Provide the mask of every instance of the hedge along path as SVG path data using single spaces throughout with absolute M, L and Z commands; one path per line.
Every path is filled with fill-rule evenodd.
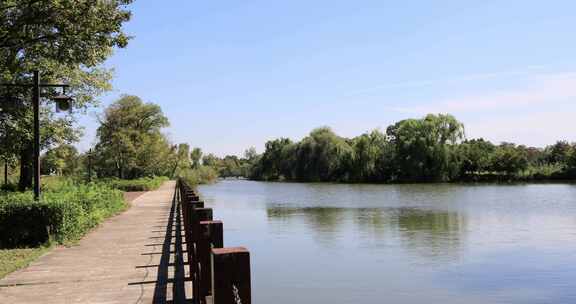
M 107 220 L 98 228 L 87 234 L 77 245 L 68 248 L 58 247 L 34 262 L 28 267 L 10 274 L 0 281 L 0 303 L 151 303 L 172 301 L 172 285 L 174 280 L 169 277 L 175 272 L 169 268 L 165 269 L 159 268 L 162 259 L 167 268 L 166 260 L 174 262 L 174 256 L 166 255 L 176 251 L 174 247 L 174 240 L 171 236 L 176 234 L 172 208 L 175 185 L 173 181 L 167 181 L 157 190 L 148 192 L 135 199 L 132 203 L 132 207 L 123 213 Z M 168 240 L 169 250 L 165 250 L 164 240 Z M 167 275 L 158 275 L 166 271 Z

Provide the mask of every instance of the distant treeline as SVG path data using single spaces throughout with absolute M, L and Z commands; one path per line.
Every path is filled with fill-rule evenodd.
M 421 119 L 408 119 L 400 121 L 388 127 L 385 133 L 375 130 L 353 138 L 340 137 L 327 127 L 315 129 L 307 137 L 296 143 L 287 138 L 280 138 L 266 142 L 264 154 L 243 158 L 242 175 L 255 180 L 277 180 L 319 182 L 393 182 L 446 181 L 493 180 L 525 180 L 570 179 L 576 178 L 576 144 L 561 141 L 545 148 L 538 148 L 510 143 L 501 143 L 497 145 L 483 139 L 466 139 L 463 124 L 450 115 L 436 115 L 430 114 Z M 219 171 L 231 171 L 227 168 Z

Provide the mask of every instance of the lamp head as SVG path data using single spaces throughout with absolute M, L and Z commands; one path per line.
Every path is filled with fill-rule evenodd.
M 72 107 L 71 106 L 72 98 L 68 96 L 64 95 L 59 95 L 54 97 L 53 98 L 53 99 L 56 104 L 56 111 L 58 112 L 67 111 L 71 112 Z

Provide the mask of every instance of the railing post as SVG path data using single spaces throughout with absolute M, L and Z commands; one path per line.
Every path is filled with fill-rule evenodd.
M 234 248 L 216 248 L 212 249 L 212 290 L 213 304 L 229 304 L 234 303 L 251 304 L 250 262 L 249 251 L 243 247 L 236 247 Z
M 213 248 L 223 248 L 223 222 L 218 220 L 213 221 L 200 221 L 200 227 L 202 232 L 209 240 Z
M 223 248 L 223 223 L 220 221 L 201 221 L 199 226 L 200 230 L 200 236 L 198 242 L 198 259 L 202 272 L 200 278 L 201 284 L 200 288 L 201 296 L 205 297 L 211 294 L 211 259 L 211 248 Z
M 209 221 L 213 220 L 213 209 L 211 208 L 195 208 L 194 211 L 196 213 L 196 217 L 198 221 L 198 222 L 203 221 Z

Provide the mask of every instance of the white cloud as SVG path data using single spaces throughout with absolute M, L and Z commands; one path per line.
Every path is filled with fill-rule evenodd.
M 415 113 L 419 114 L 434 113 L 451 113 L 456 114 L 464 112 L 471 112 L 513 109 L 517 107 L 528 107 L 538 105 L 544 105 L 548 106 L 559 103 L 565 103 L 567 99 L 574 98 L 576 103 L 576 73 L 561 73 L 557 74 L 551 74 L 535 75 L 531 80 L 529 85 L 523 88 L 518 89 L 494 92 L 490 94 L 484 94 L 480 93 L 459 98 L 452 98 L 447 100 L 433 101 L 410 107 L 395 107 L 394 110 L 403 113 Z

